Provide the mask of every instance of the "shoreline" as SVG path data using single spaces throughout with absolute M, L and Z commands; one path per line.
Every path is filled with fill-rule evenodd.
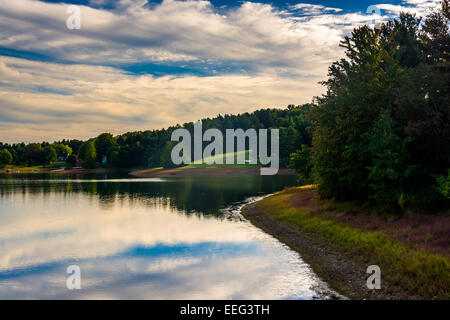
M 163 178 L 178 177 L 205 176 L 244 175 L 260 175 L 260 168 L 255 167 L 245 168 L 232 168 L 222 167 L 220 168 L 186 168 L 164 169 L 149 169 L 137 170 L 129 172 L 129 176 L 130 175 L 137 177 L 159 177 Z M 280 168 L 277 175 L 295 175 L 295 173 L 292 169 Z
M 164 169 L 158 168 L 136 169 L 110 168 L 96 168 L 92 169 L 80 168 L 63 169 L 49 168 L 42 168 L 20 167 L 18 168 L 11 168 L 7 170 L 0 169 L 0 174 L 97 174 L 120 173 L 126 173 L 131 176 L 143 178 L 152 177 L 168 178 L 175 177 L 215 176 L 242 175 L 260 175 L 260 168 L 255 167 L 243 168 L 229 168 L 225 167 L 215 168 L 186 168 Z M 292 169 L 280 168 L 277 175 L 295 175 L 295 173 Z
M 436 243 L 423 249 L 423 241 L 418 238 L 404 240 L 399 236 L 412 225 L 424 217 L 405 217 L 393 222 L 398 238 L 388 232 L 381 217 L 372 217 L 368 215 L 361 217 L 352 213 L 345 213 L 342 208 L 333 206 L 328 202 L 319 200 L 317 193 L 312 188 L 290 188 L 243 207 L 240 213 L 253 224 L 276 238 L 298 253 L 311 266 L 315 273 L 335 291 L 351 299 L 373 299 L 377 300 L 396 299 L 448 299 L 450 294 L 445 286 L 449 279 L 450 257 L 447 246 L 443 247 Z M 381 290 L 368 290 L 366 284 L 367 279 L 370 275 L 365 272 L 368 265 L 379 265 L 381 269 Z M 435 220 L 435 230 L 431 231 L 437 237 L 442 230 L 448 231 L 450 217 L 436 217 L 427 218 Z
M 79 168 L 66 169 L 46 168 L 41 168 L 35 169 L 24 167 L 19 168 L 13 168 L 6 170 L 0 168 L 0 174 L 101 174 L 121 172 L 129 172 L 126 170 L 115 168 L 97 168 L 93 169 Z

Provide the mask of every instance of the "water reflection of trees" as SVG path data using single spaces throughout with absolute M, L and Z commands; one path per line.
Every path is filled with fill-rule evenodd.
M 250 176 L 206 177 L 171 179 L 161 182 L 114 182 L 100 181 L 80 182 L 75 179 L 86 180 L 88 177 L 74 177 L 66 176 L 57 178 L 43 175 L 21 176 L 8 175 L 0 178 L 0 198 L 4 199 L 20 194 L 24 197 L 45 197 L 54 194 L 63 194 L 67 196 L 77 193 L 82 193 L 98 199 L 99 206 L 105 209 L 111 209 L 118 205 L 123 205 L 126 201 L 128 205 L 138 204 L 148 206 L 167 206 L 190 214 L 194 213 L 211 214 L 218 215 L 220 209 L 234 202 L 241 201 L 248 197 L 273 192 L 295 183 L 295 176 L 278 176 L 272 177 Z M 97 176 L 91 176 L 90 179 L 102 179 L 111 177 Z

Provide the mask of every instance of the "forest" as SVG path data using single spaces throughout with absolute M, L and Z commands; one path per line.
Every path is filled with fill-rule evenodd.
M 193 134 L 194 122 L 182 124 L 165 129 L 134 132 L 130 132 L 116 136 L 109 133 L 103 133 L 96 137 L 86 141 L 76 140 L 64 140 L 51 143 L 46 142 L 26 144 L 22 143 L 14 144 L 6 144 L 0 143 L 0 165 L 12 164 L 23 165 L 48 165 L 60 158 L 66 159 L 70 164 L 74 165 L 76 154 L 80 157 L 85 168 L 92 168 L 102 165 L 102 160 L 105 155 L 108 162 L 104 166 L 124 168 L 147 167 L 160 167 L 169 168 L 173 167 L 170 156 L 172 148 L 176 143 L 171 141 L 171 133 L 178 128 L 185 128 Z M 296 151 L 301 144 L 311 145 L 311 135 L 309 131 L 310 121 L 305 117 L 311 106 L 307 104 L 300 106 L 289 105 L 286 109 L 263 109 L 250 113 L 235 115 L 227 115 L 210 118 L 202 119 L 203 131 L 214 127 L 225 133 L 225 129 L 265 129 L 275 128 L 279 129 L 280 157 L 280 165 L 286 167 L 289 163 L 290 155 Z
M 345 50 L 346 57 L 332 64 L 329 70 L 328 79 L 322 83 L 327 89 L 326 94 L 315 99 L 308 117 L 312 123 L 312 147 L 304 146 L 291 157 L 294 165 L 305 182 L 313 182 L 318 185 L 318 192 L 324 198 L 333 198 L 345 200 L 368 200 L 381 204 L 393 205 L 402 208 L 413 206 L 425 207 L 431 204 L 448 204 L 450 181 L 450 103 L 450 68 L 449 1 L 444 0 L 440 10 L 433 12 L 424 19 L 403 12 L 398 19 L 382 24 L 378 30 L 365 26 L 357 28 L 340 43 Z

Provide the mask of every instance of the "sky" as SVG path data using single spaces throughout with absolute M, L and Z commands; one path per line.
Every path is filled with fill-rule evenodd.
M 221 114 L 234 114 L 253 111 L 262 108 L 282 108 L 290 104 L 303 104 L 324 93 L 324 89 L 318 82 L 326 79 L 328 67 L 344 55 L 338 43 L 357 26 L 395 18 L 402 11 L 408 11 L 424 17 L 432 8 L 439 7 L 439 0 L 362 0 L 358 1 L 330 0 L 291 1 L 163 0 L 86 0 L 74 1 L 0 0 L 0 141 L 9 143 L 53 141 L 68 138 L 86 139 L 104 132 L 119 134 L 130 131 L 158 129 Z M 66 20 L 72 15 L 66 11 L 73 4 L 80 9 L 80 29 L 68 29 Z

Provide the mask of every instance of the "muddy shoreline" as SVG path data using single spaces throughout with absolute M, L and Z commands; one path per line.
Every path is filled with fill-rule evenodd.
M 29 169 L 25 167 L 6 170 L 0 169 L 0 174 L 63 174 L 97 174 L 120 173 L 125 173 L 131 176 L 143 178 L 154 177 L 166 178 L 175 177 L 213 176 L 246 175 L 261 175 L 260 168 L 253 167 L 249 168 L 186 168 L 164 169 L 146 168 L 148 169 L 132 169 L 110 168 L 97 168 L 91 169 L 81 168 L 61 169 L 49 168 Z M 285 168 L 280 168 L 277 175 L 296 175 L 293 170 Z
M 321 201 L 313 189 L 290 188 L 256 202 L 247 205 L 242 208 L 241 214 L 253 224 L 279 240 L 301 255 L 319 277 L 338 293 L 351 299 L 385 300 L 398 299 L 438 299 L 446 296 L 445 292 L 437 292 L 448 277 L 444 267 L 436 277 L 426 275 L 422 279 L 416 278 L 415 271 L 430 270 L 430 263 L 436 263 L 436 254 L 443 259 L 448 259 L 448 247 L 442 232 L 448 234 L 450 218 L 438 216 L 428 217 L 417 216 L 400 218 L 395 221 L 386 222 L 384 217 L 350 213 L 342 209 L 330 208 L 330 203 Z M 347 230 L 357 230 L 361 234 L 369 236 L 375 232 L 385 237 L 395 245 L 402 246 L 411 253 L 429 253 L 434 256 L 423 256 L 430 259 L 429 263 L 421 260 L 414 260 L 418 265 L 413 270 L 407 265 L 396 265 L 397 269 L 393 269 L 391 262 L 382 261 L 385 255 L 400 262 L 412 257 L 401 251 L 369 251 L 355 243 L 350 246 L 342 244 L 352 243 L 351 233 L 335 235 L 337 241 L 331 241 L 324 229 L 319 231 L 321 225 L 328 225 L 333 223 Z M 382 268 L 382 290 L 371 290 L 367 288 L 367 280 L 370 275 L 366 273 L 368 265 L 379 264 Z M 436 294 L 419 294 L 421 288 L 436 290 Z M 436 241 L 428 244 L 424 238 L 429 232 Z M 403 277 L 399 283 L 395 276 L 398 271 Z M 405 233 L 409 234 L 411 238 L 404 238 Z M 303 221 L 306 229 L 297 221 Z M 440 264 L 442 260 L 437 265 L 431 265 L 431 269 Z M 405 284 L 404 280 L 408 280 L 411 284 Z M 308 223 L 316 223 L 315 227 Z
M 268 233 L 287 245 L 292 249 L 300 254 L 305 261 L 311 266 L 315 273 L 333 289 L 340 294 L 353 299 L 394 299 L 394 295 L 376 290 L 368 290 L 366 286 L 367 273 L 357 264 L 347 257 L 332 250 L 320 244 L 312 238 L 293 229 L 279 223 L 273 220 L 262 211 L 258 206 L 258 202 L 254 202 L 244 207 L 242 211 L 242 215 L 256 226 Z
M 129 174 L 136 177 L 163 177 L 165 178 L 172 177 L 205 176 L 244 175 L 260 175 L 260 168 L 176 168 L 174 169 L 150 169 L 138 170 L 130 172 Z M 295 173 L 292 169 L 280 168 L 277 175 L 294 175 Z

